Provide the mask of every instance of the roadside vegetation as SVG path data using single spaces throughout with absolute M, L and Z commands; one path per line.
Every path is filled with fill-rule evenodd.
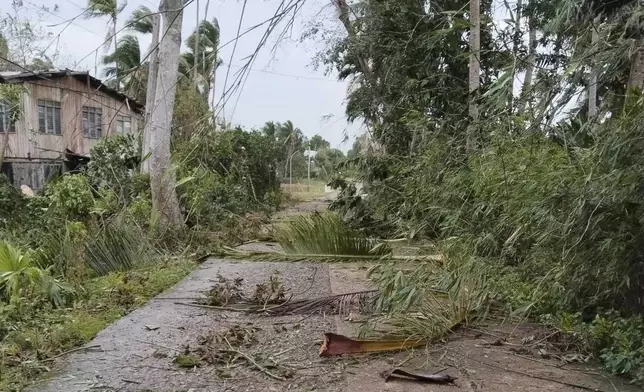
M 437 328 L 444 332 L 493 310 L 520 320 L 540 321 L 573 338 L 586 357 L 600 360 L 608 371 L 627 376 L 641 384 L 644 380 L 644 323 L 642 316 L 644 293 L 644 261 L 642 257 L 643 187 L 642 134 L 644 119 L 642 37 L 642 6 L 631 0 L 607 5 L 589 1 L 569 2 L 531 1 L 505 4 L 507 21 L 500 21 L 490 2 L 450 2 L 364 1 L 350 8 L 347 34 L 330 43 L 320 62 L 353 83 L 347 97 L 347 115 L 365 122 L 371 131 L 352 150 L 340 171 L 352 174 L 356 182 L 340 177 L 333 182 L 344 190 L 332 207 L 352 228 L 370 236 L 430 243 L 446 258 L 443 267 L 430 262 L 407 265 L 383 261 L 371 271 L 384 294 L 380 309 L 400 331 L 434 337 Z M 448 316 L 434 307 L 437 290 L 454 305 Z M 355 182 L 363 183 L 366 197 L 356 193 Z M 338 12 L 348 11 L 339 1 Z

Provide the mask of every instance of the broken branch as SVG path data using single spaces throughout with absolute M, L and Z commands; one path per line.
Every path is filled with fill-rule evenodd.
M 229 350 L 220 350 L 223 351 L 229 351 L 233 353 L 237 354 L 243 357 L 257 369 L 274 379 L 282 381 L 287 381 L 284 377 L 279 376 L 272 373 L 268 370 L 260 365 L 256 362 L 248 355 L 238 350 L 234 349 L 230 343 L 229 343 L 228 339 L 224 338 L 226 342 L 229 347 Z

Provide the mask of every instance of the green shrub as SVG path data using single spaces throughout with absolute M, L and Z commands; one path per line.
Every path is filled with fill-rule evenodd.
M 61 306 L 65 303 L 66 295 L 73 291 L 65 284 L 51 277 L 48 270 L 43 270 L 35 266 L 29 253 L 23 252 L 19 249 L 6 242 L 0 242 L 0 287 L 3 291 L 3 297 L 9 301 L 20 301 L 21 296 L 32 294 L 40 295 L 50 301 L 57 306 Z
M 70 221 L 65 224 L 64 230 L 53 230 L 42 234 L 39 246 L 33 256 L 34 262 L 39 268 L 49 268 L 54 276 L 62 276 L 63 278 L 76 280 L 86 276 L 83 248 L 88 236 L 88 234 L 85 224 L 81 222 Z
M 612 311 L 604 315 L 597 316 L 589 328 L 589 333 L 594 350 L 608 371 L 614 374 L 629 374 L 634 376 L 637 382 L 644 382 L 644 320 L 640 317 L 623 318 Z
M 21 218 L 27 204 L 27 199 L 23 196 L 21 191 L 15 188 L 9 180 L 4 174 L 0 173 L 0 229 L 6 228 L 12 224 L 16 224 Z
M 275 196 L 279 188 L 273 164 L 277 159 L 277 148 L 274 140 L 260 132 L 246 132 L 239 128 L 232 130 L 215 131 L 204 127 L 199 134 L 182 143 L 176 154 L 176 159 L 179 164 L 179 177 L 194 177 L 195 179 L 179 187 L 180 196 L 188 217 L 188 222 L 192 225 L 216 226 L 220 220 L 233 214 L 241 215 L 262 208 L 265 201 L 278 202 Z M 271 191 L 274 196 L 267 196 Z
M 82 174 L 68 174 L 53 182 L 46 188 L 46 195 L 50 202 L 49 208 L 55 213 L 57 213 L 66 218 L 76 220 L 84 219 L 88 216 L 94 205 L 94 200 L 91 187 L 87 177 Z
M 88 165 L 87 173 L 93 184 L 100 188 L 106 188 L 112 191 L 118 200 L 119 204 L 123 205 L 129 201 L 132 193 L 132 177 L 131 170 L 136 168 L 140 155 L 138 143 L 133 135 L 116 135 L 103 138 L 92 148 L 91 155 L 92 158 Z

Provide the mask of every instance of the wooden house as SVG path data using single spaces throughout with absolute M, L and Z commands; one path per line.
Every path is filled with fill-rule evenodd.
M 66 70 L 53 70 L 32 72 L 0 72 L 0 84 L 16 84 L 21 86 L 19 110 L 18 116 L 12 116 L 10 103 L 0 101 L 0 148 L 4 148 L 4 157 L 1 170 L 17 186 L 26 185 L 36 190 L 41 189 L 46 179 L 55 174 L 69 170 L 72 162 L 90 157 L 91 148 L 103 137 L 121 133 L 137 133 L 142 125 L 144 106 L 119 92 L 107 86 L 86 72 L 77 72 Z

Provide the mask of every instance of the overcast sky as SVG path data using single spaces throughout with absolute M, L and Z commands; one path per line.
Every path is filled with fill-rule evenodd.
M 307 0 L 299 12 L 293 30 L 280 43 L 276 50 L 272 51 L 277 38 L 275 33 L 267 46 L 261 51 L 243 88 L 228 98 L 224 113 L 228 121 L 249 128 L 258 128 L 268 121 L 284 122 L 289 119 L 309 137 L 319 134 L 329 141 L 332 146 L 346 151 L 351 147 L 353 139 L 364 131 L 359 124 L 347 124 L 344 107 L 347 83 L 337 81 L 334 75 L 325 75 L 323 69 L 315 70 L 311 63 L 315 55 L 325 48 L 324 43 L 311 40 L 301 42 L 300 37 L 315 23 L 323 23 L 329 34 L 344 34 L 329 0 Z M 22 0 L 25 8 L 22 17 L 34 19 L 39 7 L 57 5 L 57 12 L 42 13 L 41 26 L 58 25 L 48 28 L 57 38 L 49 51 L 58 51 L 56 65 L 89 71 L 99 78 L 103 76 L 99 65 L 96 75 L 97 64 L 104 53 L 101 47 L 107 32 L 107 19 L 76 19 L 68 26 L 64 23 L 83 12 L 87 0 Z M 237 34 L 244 2 L 240 0 L 211 0 L 206 14 L 207 0 L 194 0 L 184 11 L 183 26 L 183 40 L 196 28 L 198 2 L 200 19 L 218 19 L 221 30 L 221 44 L 233 41 Z M 254 52 L 265 30 L 264 25 L 240 38 L 233 57 L 233 42 L 221 48 L 220 56 L 224 62 L 217 72 L 216 98 L 220 100 L 228 72 L 227 89 L 234 82 L 236 73 L 245 62 L 245 58 Z M 267 20 L 275 14 L 281 0 L 248 0 L 241 26 L 241 31 Z M 158 0 L 130 0 L 120 16 L 119 29 L 135 9 L 142 5 L 154 10 L 158 9 Z M 508 16 L 507 4 L 514 8 L 516 1 L 494 0 L 494 17 L 501 25 Z M 142 52 L 147 51 L 151 38 L 147 36 L 139 36 Z M 523 74 L 518 73 L 514 85 L 515 95 L 520 91 Z M 9 0 L 0 0 L 0 12 L 8 12 L 4 5 Z M 568 105 L 575 106 L 576 98 Z M 343 143 L 347 135 L 349 139 Z
M 362 132 L 360 124 L 347 124 L 344 107 L 347 84 L 339 81 L 332 75 L 325 76 L 323 69 L 315 70 L 312 64 L 313 56 L 325 47 L 312 41 L 300 42 L 301 35 L 312 23 L 326 19 L 330 29 L 338 28 L 329 0 L 307 0 L 291 32 L 280 44 L 276 51 L 272 52 L 277 37 L 271 39 L 268 46 L 261 51 L 243 88 L 228 99 L 225 109 L 226 120 L 247 127 L 260 127 L 267 121 L 291 121 L 309 137 L 319 134 L 329 141 L 332 146 L 346 151 L 350 148 L 354 137 Z M 100 48 L 105 39 L 107 28 L 107 18 L 90 20 L 78 18 L 65 28 L 66 23 L 60 24 L 80 14 L 86 5 L 86 0 L 23 0 L 27 11 L 34 14 L 42 6 L 52 7 L 53 2 L 59 6 L 57 12 L 43 14 L 42 26 L 60 25 L 47 28 L 59 38 L 50 51 L 58 50 L 57 65 L 89 71 L 95 75 L 96 63 L 104 53 Z M 229 63 L 230 69 L 227 85 L 231 85 L 240 66 L 246 63 L 245 57 L 254 52 L 265 30 L 264 25 L 239 39 L 234 55 L 231 60 L 234 44 L 229 44 L 222 48 L 220 55 L 224 62 L 217 72 L 216 97 L 221 98 Z M 221 29 L 221 44 L 235 39 L 242 11 L 243 1 L 231 0 L 210 0 L 207 19 L 217 18 Z M 241 25 L 241 31 L 269 19 L 275 14 L 280 1 L 270 0 L 253 0 L 248 2 Z M 184 11 L 182 40 L 186 38 L 196 27 L 198 1 L 194 0 Z M 120 16 L 119 29 L 137 6 L 144 5 L 155 11 L 158 7 L 158 0 L 130 0 Z M 149 36 L 139 36 L 141 47 L 145 53 L 151 40 Z M 199 0 L 200 20 L 206 17 L 206 0 Z M 103 77 L 99 65 L 97 77 Z M 4 6 L 0 6 L 0 12 L 7 12 Z M 346 134 L 350 139 L 343 143 Z M 34 17 L 23 13 L 23 17 Z

